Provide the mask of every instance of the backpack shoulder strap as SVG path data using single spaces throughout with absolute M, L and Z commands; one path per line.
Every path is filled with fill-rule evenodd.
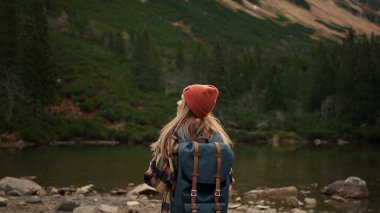
M 192 181 L 191 198 L 191 205 L 192 213 L 197 213 L 197 206 L 196 201 L 197 191 L 196 187 L 197 185 L 198 167 L 199 148 L 199 146 L 198 142 L 194 141 L 194 159 L 193 168 Z
M 216 213 L 220 213 L 222 209 L 221 208 L 219 201 L 221 193 L 220 187 L 221 181 L 221 167 L 222 161 L 221 159 L 222 155 L 221 151 L 221 147 L 220 143 L 216 142 L 213 143 L 216 145 L 216 152 L 217 164 L 217 168 L 215 178 L 216 178 L 215 191 L 215 195 L 214 199 L 215 203 L 215 207 Z

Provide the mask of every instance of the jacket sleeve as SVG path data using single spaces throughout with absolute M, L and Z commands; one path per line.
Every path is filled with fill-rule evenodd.
M 172 182 L 170 178 L 172 171 L 170 168 L 169 161 L 168 159 L 162 156 L 161 156 L 159 148 L 157 148 L 153 154 L 153 157 L 151 161 L 148 169 L 144 174 L 144 182 L 150 186 L 154 188 L 159 192 L 170 191 L 172 188 Z
M 229 179 L 230 177 L 230 181 L 229 190 L 231 191 L 235 183 L 235 179 L 233 177 L 233 171 L 231 167 L 230 175 Z

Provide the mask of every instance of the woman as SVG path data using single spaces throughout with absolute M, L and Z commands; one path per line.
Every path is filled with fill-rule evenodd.
M 171 212 L 171 207 L 178 169 L 178 149 L 179 143 L 184 140 L 197 141 L 201 143 L 215 142 L 216 140 L 230 146 L 232 145 L 231 140 L 222 127 L 218 119 L 213 116 L 211 112 L 215 106 L 219 92 L 217 88 L 211 85 L 202 85 L 197 84 L 188 86 L 184 89 L 180 99 L 177 103 L 177 116 L 164 126 L 157 141 L 152 144 L 151 148 L 153 152 L 153 159 L 151 160 L 149 169 L 145 172 L 144 177 L 145 183 L 153 187 L 160 192 L 164 192 L 163 201 L 161 211 L 165 213 Z

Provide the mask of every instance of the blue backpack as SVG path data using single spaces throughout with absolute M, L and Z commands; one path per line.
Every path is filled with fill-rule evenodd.
M 231 182 L 231 169 L 234 159 L 234 155 L 231 149 L 226 145 L 220 142 L 222 139 L 219 134 L 214 133 L 211 141 L 207 143 L 200 143 L 187 140 L 181 140 L 178 150 L 178 156 L 179 162 L 178 171 L 171 209 L 173 213 L 227 213 L 229 194 L 229 186 Z

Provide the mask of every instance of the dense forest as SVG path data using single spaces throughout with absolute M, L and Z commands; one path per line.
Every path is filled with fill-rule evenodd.
M 151 25 L 140 23 L 128 33 L 114 28 L 99 30 L 93 25 L 85 25 L 83 20 L 75 20 L 66 28 L 57 28 L 50 19 L 56 13 L 53 2 L 37 0 L 30 1 L 6 0 L 0 3 L 0 112 L 0 133 L 16 133 L 28 141 L 44 143 L 56 140 L 118 140 L 122 142 L 150 142 L 155 140 L 161 127 L 175 115 L 176 102 L 185 86 L 192 83 L 212 84 L 220 89 L 219 101 L 214 112 L 234 140 L 241 142 L 252 142 L 265 140 L 276 135 L 286 138 L 313 140 L 317 138 L 328 140 L 344 139 L 348 140 L 376 142 L 380 141 L 380 38 L 376 36 L 357 35 L 353 30 L 347 29 L 347 36 L 338 42 L 325 40 L 305 40 L 294 42 L 294 39 L 246 43 L 222 35 L 212 34 L 209 39 L 188 41 L 176 36 L 173 45 L 163 45 Z M 66 19 L 61 15 L 61 24 Z

